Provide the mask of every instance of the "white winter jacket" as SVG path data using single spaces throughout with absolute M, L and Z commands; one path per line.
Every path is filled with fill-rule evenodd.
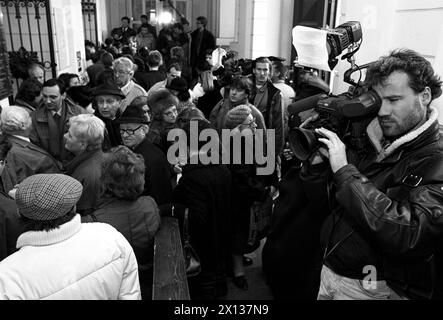
M 137 300 L 141 298 L 140 291 L 137 262 L 132 248 L 125 238 L 115 229 L 109 225 L 100 223 L 82 224 L 78 214 L 73 220 L 49 232 L 28 232 L 21 235 L 17 242 L 17 246 L 20 250 L 7 258 L 0 263 L 0 299 L 49 300 Z

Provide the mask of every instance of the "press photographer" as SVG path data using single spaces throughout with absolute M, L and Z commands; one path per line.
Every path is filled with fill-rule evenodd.
M 352 164 L 348 164 L 347 147 L 336 133 L 324 128 L 316 129 L 316 133 L 321 136 L 319 140 L 325 147 L 333 175 L 335 190 L 333 194 L 332 213 L 327 219 L 322 232 L 322 245 L 324 249 L 324 264 L 322 272 L 319 299 L 442 299 L 443 287 L 441 267 L 442 259 L 443 219 L 443 149 L 439 131 L 437 110 L 431 106 L 432 101 L 440 96 L 442 83 L 426 59 L 412 50 L 402 49 L 381 58 L 368 69 L 367 82 L 383 101 L 376 118 L 371 121 L 366 130 L 371 146 L 366 155 Z M 368 275 L 368 267 L 377 273 Z
M 418 53 L 408 49 L 399 49 L 368 66 L 364 91 L 347 97 L 316 96 L 299 103 L 295 109 L 317 111 L 317 115 L 304 123 L 301 129 L 296 129 L 293 149 L 303 163 L 301 170 L 292 172 L 292 180 L 284 180 L 280 189 L 281 198 L 276 204 L 274 225 L 264 251 L 264 266 L 270 269 L 268 261 L 273 254 L 282 260 L 283 252 L 287 257 L 298 250 L 299 257 L 304 247 L 294 244 L 284 252 L 278 246 L 280 239 L 303 241 L 313 238 L 306 233 L 316 233 L 317 222 L 327 215 L 321 231 L 321 250 L 323 265 L 318 299 L 443 299 L 442 249 L 443 237 L 443 150 L 436 110 L 431 103 L 442 94 L 441 82 L 428 61 Z M 308 254 L 307 262 L 295 266 L 296 272 L 317 267 L 315 239 L 312 254 Z M 316 284 L 315 274 L 307 273 L 312 282 L 302 282 L 306 293 L 311 293 Z M 302 222 L 305 227 L 304 235 L 295 239 L 287 234 L 301 230 Z M 274 274 L 270 285 L 289 275 L 284 273 L 279 278 Z M 298 216 L 290 218 L 288 212 L 298 212 Z M 307 193 L 318 189 L 315 198 Z M 323 202 L 326 193 L 326 203 L 321 206 L 314 201 Z

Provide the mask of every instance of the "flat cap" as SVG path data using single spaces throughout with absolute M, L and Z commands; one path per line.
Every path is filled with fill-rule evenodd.
M 18 186 L 16 194 L 16 202 L 19 213 L 24 216 L 32 220 L 39 221 L 44 221 L 53 220 L 65 216 L 76 204 L 82 195 L 83 189 L 82 184 L 74 178 L 60 174 L 38 174 L 30 177 L 26 179 Z

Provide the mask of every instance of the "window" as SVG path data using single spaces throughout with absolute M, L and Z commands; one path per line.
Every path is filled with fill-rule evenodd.
M 149 21 L 152 25 L 156 25 L 156 21 L 157 17 L 161 12 L 166 11 L 170 12 L 175 20 L 175 21 L 179 21 L 180 17 L 180 14 L 185 17 L 188 17 L 188 6 L 191 4 L 186 0 L 173 0 L 169 1 L 167 0 L 159 2 L 155 0 L 132 0 L 132 14 L 134 18 L 134 23 L 137 27 L 141 25 L 140 16 L 145 13 L 148 17 Z M 170 4 L 171 3 L 177 10 L 176 12 Z
M 156 15 L 157 11 L 156 2 L 155 0 L 132 0 L 132 10 L 135 24 L 141 25 L 140 16 L 144 14 L 148 15 L 149 22 L 154 25 L 155 25 Z

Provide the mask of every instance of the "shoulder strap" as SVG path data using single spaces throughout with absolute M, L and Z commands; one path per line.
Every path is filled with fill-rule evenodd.
M 188 229 L 189 209 L 187 208 L 186 207 L 184 215 L 183 230 L 183 235 L 184 243 L 187 244 L 190 242 L 190 237 Z

